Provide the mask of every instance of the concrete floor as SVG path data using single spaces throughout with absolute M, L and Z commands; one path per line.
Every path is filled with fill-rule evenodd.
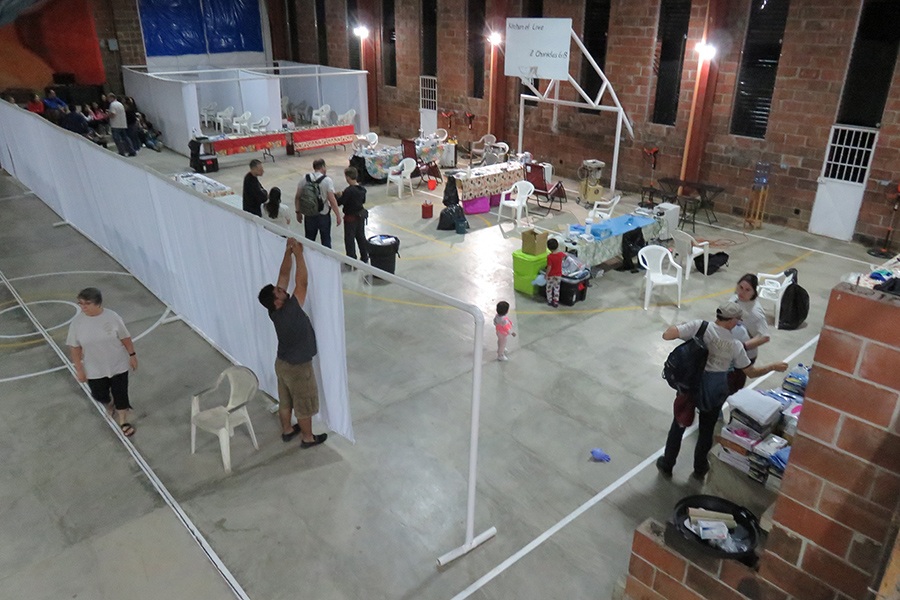
M 686 283 L 681 310 L 664 290 L 647 312 L 641 310 L 640 275 L 610 271 L 594 281 L 585 302 L 557 309 L 513 292 L 510 253 L 520 246 L 519 234 L 508 221 L 498 228 L 495 214 L 470 216 L 470 234 L 436 231 L 436 219 L 422 221 L 418 206 L 426 196 L 386 197 L 384 186 L 369 186 L 369 234 L 393 234 L 402 239 L 397 274 L 482 307 L 489 324 L 497 300 L 510 300 L 517 329 L 507 364 L 493 361 L 496 339 L 490 327 L 485 332 L 476 534 L 494 525 L 498 536 L 445 568 L 436 568 L 435 558 L 463 544 L 472 363 L 471 319 L 396 285 L 370 285 L 356 272 L 343 273 L 352 413 L 357 444 L 332 435 L 324 446 L 306 451 L 280 441 L 277 421 L 262 401 L 250 406 L 261 449 L 255 452 L 242 430 L 232 439 L 233 476 L 224 476 L 215 436 L 199 434 L 197 454 L 189 454 L 190 393 L 209 385 L 228 362 L 183 322 L 160 324 L 165 307 L 105 253 L 59 220 L 40 200 L 4 173 L 0 178 L 0 270 L 61 348 L 77 290 L 92 284 L 103 289 L 106 306 L 121 313 L 135 339 L 141 367 L 131 380 L 137 435 L 125 444 L 61 365 L 50 344 L 38 335 L 8 288 L 0 287 L 0 540 L 0 598 L 229 598 L 230 587 L 135 460 L 144 461 L 249 598 L 397 599 L 404 598 L 611 598 L 626 570 L 633 529 L 648 516 L 665 520 L 677 499 L 705 489 L 690 478 L 690 440 L 670 482 L 659 478 L 649 459 L 661 448 L 671 419 L 672 393 L 658 374 L 672 344 L 659 337 L 670 323 L 710 317 L 743 273 L 796 267 L 811 299 L 811 314 L 801 330 L 775 332 L 759 360 L 811 361 L 830 289 L 846 273 L 868 268 L 864 248 L 769 225 L 752 235 L 740 232 L 740 222 L 720 215 L 720 228 L 697 224 L 697 235 L 732 256 L 728 267 L 710 277 L 696 274 Z M 338 150 L 266 162 L 265 187 L 281 186 L 289 199 L 298 180 L 319 154 L 329 162 L 331 175 L 340 183 L 347 152 Z M 705 488 L 759 509 L 766 502 L 745 495 L 752 487 L 734 485 L 728 467 L 716 466 Z M 184 156 L 144 151 L 135 159 L 165 174 L 188 170 Z M 584 220 L 585 210 L 570 199 L 561 214 L 534 218 L 536 224 L 553 229 Z M 216 178 L 238 190 L 250 156 L 225 157 Z M 588 461 L 588 452 L 600 446 L 613 458 L 607 465 Z M 591 503 L 579 516 L 555 527 L 585 503 Z M 636 202 L 627 196 L 617 212 Z

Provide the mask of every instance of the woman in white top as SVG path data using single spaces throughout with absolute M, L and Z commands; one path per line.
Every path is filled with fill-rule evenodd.
M 87 382 L 93 398 L 107 409 L 108 414 L 115 417 L 124 435 L 129 436 L 134 435 L 135 429 L 127 420 L 127 411 L 131 410 L 128 392 L 128 370 L 137 370 L 137 359 L 131 337 L 120 316 L 111 310 L 102 308 L 102 294 L 98 288 L 84 288 L 76 297 L 81 310 L 70 324 L 66 343 L 70 348 L 70 355 L 76 371 L 76 377 L 79 382 Z
M 291 222 L 290 211 L 289 207 L 281 202 L 281 190 L 277 187 L 273 187 L 269 192 L 268 200 L 263 207 L 263 216 L 267 219 L 280 225 L 288 226 Z
M 758 356 L 758 347 L 770 341 L 768 324 L 764 310 L 758 301 L 758 279 L 755 274 L 747 273 L 740 278 L 737 284 L 735 293 L 729 300 L 736 303 L 742 308 L 742 315 L 741 324 L 746 330 L 750 340 L 741 340 L 750 359 L 752 364 Z

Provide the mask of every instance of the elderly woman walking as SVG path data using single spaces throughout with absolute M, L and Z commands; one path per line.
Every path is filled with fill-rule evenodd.
M 137 359 L 132 340 L 124 322 L 118 314 L 102 307 L 102 294 L 98 288 L 85 288 L 79 292 L 77 298 L 81 311 L 70 324 L 66 343 L 70 348 L 70 355 L 76 371 L 76 377 L 79 382 L 87 382 L 93 398 L 104 406 L 110 416 L 114 416 L 124 435 L 129 436 L 134 435 L 135 429 L 127 420 L 128 412 L 131 408 L 128 393 L 128 370 L 137 370 Z

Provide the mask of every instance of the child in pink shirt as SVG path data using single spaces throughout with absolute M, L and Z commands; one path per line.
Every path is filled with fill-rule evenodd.
M 516 333 L 512 332 L 513 324 L 511 320 L 507 315 L 510 307 L 508 302 L 502 301 L 497 304 L 496 309 L 497 313 L 493 321 L 498 339 L 498 361 L 508 361 L 508 356 L 506 350 L 507 339 L 510 334 L 515 337 Z

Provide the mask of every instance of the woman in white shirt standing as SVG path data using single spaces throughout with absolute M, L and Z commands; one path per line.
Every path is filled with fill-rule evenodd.
M 288 206 L 281 202 L 281 190 L 277 187 L 273 187 L 269 192 L 268 200 L 263 207 L 263 215 L 266 219 L 278 224 L 286 226 L 290 225 L 291 221 L 291 212 Z
M 128 370 L 137 370 L 137 359 L 131 337 L 120 316 L 111 310 L 102 308 L 102 294 L 98 288 L 85 288 L 78 293 L 77 300 L 81 310 L 70 324 L 66 343 L 70 348 L 70 355 L 76 371 L 76 377 L 79 382 L 87 382 L 93 398 L 104 406 L 110 416 L 115 416 L 124 436 L 134 435 L 135 429 L 127 420 L 127 414 L 131 409 L 128 393 Z
M 752 364 L 756 362 L 758 355 L 758 347 L 770 341 L 768 325 L 765 312 L 758 300 L 758 278 L 755 274 L 747 273 L 740 278 L 736 287 L 735 293 L 729 300 L 734 302 L 742 309 L 742 317 L 740 322 L 732 331 L 733 337 L 742 343 Z M 746 379 L 742 371 L 735 369 L 730 376 L 730 385 L 732 393 L 744 387 Z

